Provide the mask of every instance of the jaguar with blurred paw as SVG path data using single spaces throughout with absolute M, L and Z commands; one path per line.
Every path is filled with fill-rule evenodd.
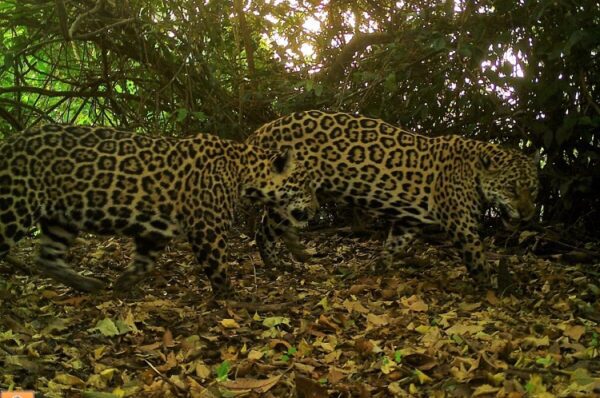
M 475 275 L 481 270 L 488 271 L 481 238 L 478 232 L 479 221 L 486 204 L 495 205 L 510 222 L 532 219 L 535 212 L 534 202 L 538 192 L 537 162 L 518 151 L 494 144 L 451 135 L 432 138 L 409 132 L 379 120 L 345 113 L 306 111 L 284 116 L 261 127 L 247 139 L 247 143 L 270 149 L 293 149 L 308 173 L 308 180 L 317 197 L 331 199 L 364 209 L 370 214 L 395 221 L 392 230 L 401 232 L 389 234 L 383 259 L 389 263 L 395 254 L 402 251 L 410 244 L 418 227 L 427 224 L 438 224 L 462 250 L 468 270 Z M 295 239 L 297 235 L 290 226 L 290 222 L 280 219 L 280 215 L 267 212 L 257 232 L 256 240 L 264 262 L 269 265 L 277 265 L 279 260 L 275 253 L 275 242 L 281 237 L 295 257 L 302 259 L 306 257 L 302 247 Z

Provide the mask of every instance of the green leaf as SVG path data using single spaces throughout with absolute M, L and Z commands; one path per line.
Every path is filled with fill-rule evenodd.
M 177 122 L 181 122 L 187 118 L 188 114 L 188 110 L 185 108 L 181 108 L 176 111 L 176 120 Z
M 217 367 L 216 371 L 217 377 L 217 381 L 221 382 L 227 380 L 229 371 L 230 371 L 230 365 L 229 361 L 225 360 Z
M 323 92 L 323 85 L 319 84 L 315 86 L 315 95 L 318 97 L 320 97 Z
M 600 339 L 598 333 L 594 332 L 592 334 L 592 339 L 591 339 L 589 347 L 599 348 L 600 346 Z
M 263 325 L 270 328 L 278 325 L 283 324 L 290 326 L 290 322 L 289 318 L 283 317 L 268 317 L 263 320 Z
M 536 359 L 536 363 L 545 367 L 549 367 L 553 362 L 552 356 L 551 358 L 550 355 L 545 356 L 547 357 Z
M 386 90 L 391 91 L 395 91 L 397 88 L 396 72 L 392 72 L 387 75 L 387 76 L 384 82 L 384 86 Z
M 431 48 L 435 51 L 438 51 L 443 49 L 446 48 L 446 42 L 444 38 L 443 37 L 439 37 L 435 39 L 434 39 L 431 44 Z
M 472 56 L 472 52 L 469 45 L 460 45 L 462 46 L 458 47 L 458 53 L 462 56 L 466 57 L 470 57 Z
M 402 359 L 402 352 L 400 350 L 396 350 L 394 353 L 394 362 L 399 363 L 397 364 L 401 363 Z
M 311 80 L 307 80 L 305 81 L 305 85 L 307 92 L 308 92 L 312 91 L 314 87 L 314 82 Z
M 193 112 L 194 117 L 200 121 L 204 121 L 208 120 L 208 118 L 204 112 L 200 111 L 195 111 L 197 112 Z
M 328 303 L 328 301 L 327 296 L 324 296 L 317 304 L 317 306 L 321 306 L 325 312 L 330 310 L 330 306 Z
M 90 331 L 99 331 L 103 335 L 108 337 L 112 337 L 121 334 L 119 330 L 113 321 L 109 318 L 105 318 L 105 319 L 98 321 L 95 327 L 87 330 Z
M 119 332 L 119 334 L 125 334 L 133 331 L 133 329 L 122 320 L 119 319 L 114 322 L 114 323 L 117 328 Z
M 572 372 L 570 377 L 572 381 L 582 386 L 584 386 L 592 383 L 597 380 L 595 378 L 590 376 L 588 372 L 585 368 L 578 368 Z

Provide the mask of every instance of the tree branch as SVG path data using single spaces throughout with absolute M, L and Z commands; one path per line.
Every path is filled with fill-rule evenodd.
M 2 107 L 0 107 L 0 116 L 4 119 L 17 131 L 23 130 L 23 126 L 9 111 Z
M 83 20 L 83 19 L 100 11 L 102 8 L 104 4 L 105 0 L 97 0 L 97 1 L 94 7 L 90 10 L 79 15 L 75 20 L 69 29 L 68 33 L 68 37 L 71 38 L 75 35 L 74 34 Z
M 363 33 L 355 35 L 342 50 L 334 60 L 330 66 L 330 67 L 325 70 L 325 74 L 320 78 L 323 80 L 327 80 L 331 82 L 338 80 L 344 75 L 345 68 L 350 64 L 356 53 L 364 50 L 371 45 L 391 43 L 394 39 L 394 35 L 386 32 L 375 32 L 371 33 Z
M 62 34 L 65 40 L 68 41 L 71 39 L 68 26 L 68 15 L 66 10 L 65 5 L 63 0 L 56 0 L 56 10 L 59 21 L 59 26 Z
M 103 32 L 115 27 L 129 23 L 134 21 L 136 19 L 132 18 L 128 18 L 128 19 L 121 20 L 109 25 L 107 25 L 95 31 L 84 34 L 74 36 L 73 39 L 76 40 L 86 40 L 93 37 L 98 35 Z
M 109 97 L 110 93 L 96 90 L 90 91 L 57 91 L 45 89 L 40 87 L 24 86 L 14 86 L 10 87 L 0 88 L 0 95 L 8 93 L 20 93 L 25 92 L 34 93 L 50 97 L 59 97 L 72 98 L 77 97 L 81 98 L 98 97 Z M 120 93 L 123 97 L 128 99 L 139 100 L 138 96 L 126 93 Z
M 251 36 L 249 31 L 247 25 L 243 8 L 243 4 L 241 0 L 234 0 L 234 7 L 235 11 L 238 16 L 240 32 L 241 34 L 248 64 L 248 72 L 251 79 L 255 76 L 254 50 L 252 45 Z

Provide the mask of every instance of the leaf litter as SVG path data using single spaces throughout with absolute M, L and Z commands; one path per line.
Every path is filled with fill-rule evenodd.
M 232 238 L 230 272 L 238 298 L 234 301 L 213 301 L 207 279 L 196 272 L 194 259 L 187 243 L 175 242 L 163 253 L 153 274 L 128 295 L 115 295 L 109 290 L 97 295 L 83 295 L 40 276 L 24 274 L 3 268 L 0 277 L 0 389 L 33 389 L 47 397 L 306 397 L 577 397 L 600 396 L 600 296 L 598 264 L 572 263 L 555 254 L 523 254 L 530 243 L 538 238 L 533 233 L 519 236 L 520 247 L 490 247 L 492 262 L 506 261 L 514 284 L 508 292 L 475 285 L 468 276 L 455 248 L 438 242 L 420 243 L 413 248 L 413 257 L 398 261 L 393 269 L 382 269 L 376 263 L 382 245 L 379 241 L 314 231 L 306 242 L 315 257 L 286 271 L 264 268 L 251 240 L 245 236 Z M 78 240 L 68 259 L 78 271 L 113 281 L 132 256 L 128 239 L 100 239 L 89 236 Z M 31 265 L 33 240 L 19 246 L 17 256 Z

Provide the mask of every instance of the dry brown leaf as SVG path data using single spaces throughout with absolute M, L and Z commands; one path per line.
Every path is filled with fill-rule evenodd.
M 546 347 L 550 345 L 549 337 L 547 335 L 540 338 L 538 338 L 533 336 L 529 336 L 522 339 L 522 342 L 528 345 L 536 347 Z
M 580 325 L 575 325 L 569 327 L 563 331 L 563 335 L 570 337 L 573 341 L 578 342 L 581 337 L 581 336 L 585 334 L 585 327 Z
M 79 378 L 75 376 L 67 374 L 64 374 L 60 373 L 62 374 L 58 374 L 54 377 L 54 381 L 61 384 L 75 387 L 76 386 L 84 386 L 85 382 Z
M 428 310 L 429 306 L 421 299 L 418 296 L 414 295 L 407 298 L 403 298 L 400 300 L 403 305 L 412 311 L 417 312 L 424 312 Z
M 75 297 L 71 297 L 66 299 L 60 300 L 55 300 L 54 303 L 61 305 L 65 305 L 78 306 L 83 302 L 88 300 L 91 298 L 88 296 L 77 296 Z
M 346 377 L 346 372 L 344 372 L 332 365 L 329 369 L 327 376 L 327 380 L 328 380 L 330 384 L 334 385 L 338 383 L 341 380 Z
M 370 325 L 375 327 L 388 325 L 389 321 L 389 316 L 386 314 L 381 315 L 377 315 L 370 312 L 367 316 L 367 320 Z
M 326 389 L 314 380 L 304 377 L 296 373 L 295 375 L 295 379 L 297 398 L 329 398 L 329 395 Z
M 156 369 L 162 372 L 166 372 L 178 365 L 175 355 L 172 351 L 167 354 L 166 362 L 160 366 L 156 366 Z
M 500 301 L 493 290 L 488 290 L 486 294 L 486 299 L 491 305 L 496 306 L 500 303 Z
M 188 382 L 190 398 L 219 398 L 214 394 L 209 390 L 202 386 L 195 380 L 191 377 L 187 377 L 186 381 Z
M 315 371 L 315 367 L 311 365 L 306 364 L 299 362 L 295 362 L 294 365 L 295 368 L 302 372 L 306 373 L 311 374 Z
M 452 363 L 453 368 L 451 369 L 451 373 L 462 381 L 465 381 L 473 377 L 473 372 L 479 368 L 480 358 L 456 357 Z M 455 370 L 458 370 L 455 375 Z M 465 376 L 462 378 L 458 376 Z
M 220 322 L 223 327 L 230 329 L 235 329 L 240 327 L 240 326 L 235 320 L 230 318 L 225 318 L 227 319 L 222 319 L 221 322 Z
M 476 388 L 472 395 L 472 397 L 478 397 L 484 395 L 493 394 L 499 391 L 500 389 L 487 384 L 484 384 Z
M 339 326 L 332 321 L 326 316 L 323 314 L 321 314 L 318 321 L 319 325 L 321 325 L 335 332 L 339 332 L 340 330 Z
M 264 355 L 264 352 L 251 349 L 248 353 L 247 358 L 251 360 L 257 360 L 261 359 Z
M 360 293 L 366 290 L 368 290 L 372 288 L 372 286 L 365 284 L 355 284 L 349 288 L 349 293 L 355 295 Z
M 168 328 L 163 335 L 163 345 L 168 348 L 175 346 L 175 342 L 174 342 L 172 333 Z
M 483 330 L 483 326 L 479 325 L 473 325 L 457 323 L 444 331 L 449 336 L 454 334 L 461 335 L 472 335 L 477 333 Z
M 421 370 L 429 370 L 438 365 L 437 360 L 429 355 L 422 353 L 412 353 L 402 356 L 402 364 L 408 364 L 412 366 Z
M 154 351 L 160 348 L 162 344 L 161 342 L 156 342 L 151 344 L 138 346 L 136 348 L 141 351 L 149 352 L 150 351 Z
M 248 390 L 260 393 L 265 393 L 270 389 L 277 384 L 281 377 L 281 375 L 275 376 L 264 379 L 240 378 L 233 380 L 228 380 L 220 383 L 220 385 L 230 390 Z
M 271 339 L 269 342 L 269 347 L 275 349 L 282 349 L 286 351 L 291 348 L 291 344 L 287 341 L 282 339 Z
M 347 299 L 342 303 L 346 310 L 350 313 L 354 311 L 362 314 L 366 314 L 369 313 L 369 310 L 363 306 L 361 302 L 357 301 L 351 301 Z
M 211 374 L 212 373 L 210 367 L 209 367 L 205 364 L 201 362 L 197 362 L 195 368 L 195 374 L 201 379 L 207 379 Z
M 355 349 L 359 354 L 363 355 L 367 355 L 372 353 L 375 346 L 369 339 L 362 338 L 355 340 Z

